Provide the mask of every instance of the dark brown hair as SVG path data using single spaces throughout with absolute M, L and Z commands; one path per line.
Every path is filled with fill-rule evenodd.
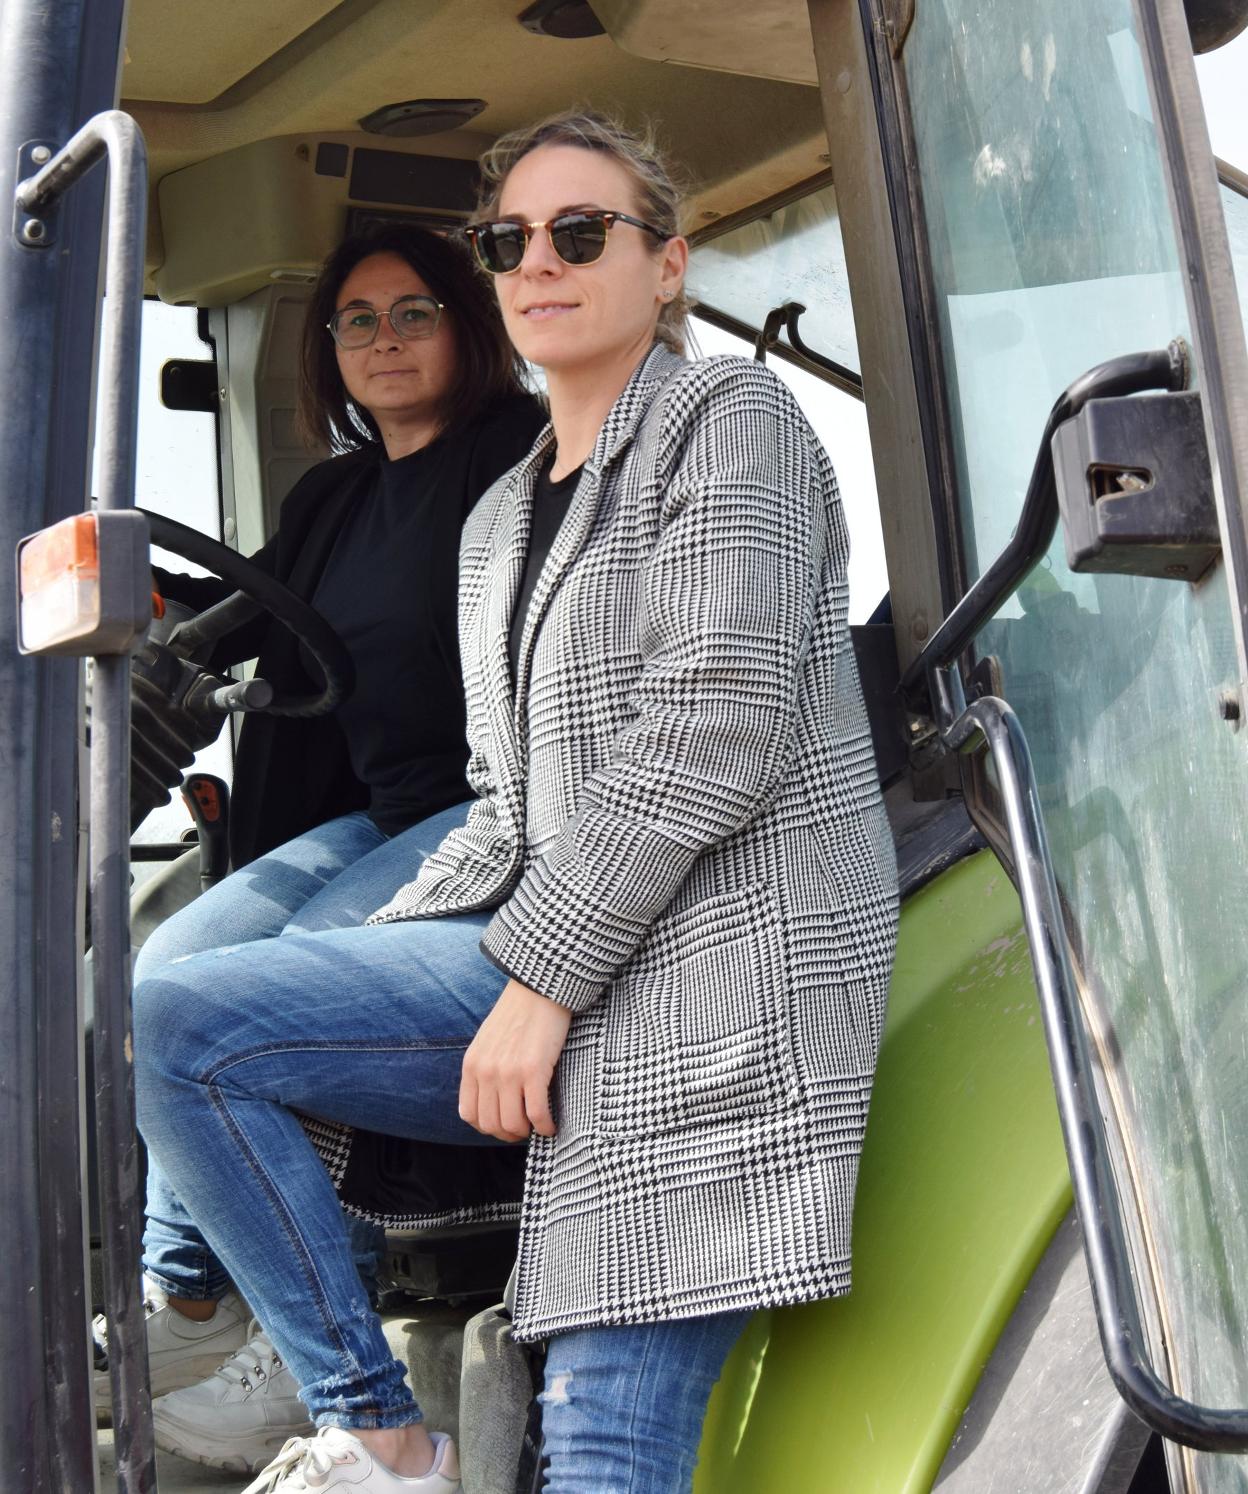
M 443 432 L 463 427 L 496 399 L 524 392 L 523 365 L 506 337 L 496 298 L 474 265 L 468 251 L 457 242 L 413 225 L 387 224 L 345 239 L 325 260 L 306 311 L 302 340 L 298 418 L 303 433 L 313 445 L 326 444 L 337 450 L 357 449 L 380 443 L 380 431 L 370 414 L 348 396 L 340 375 L 333 338 L 327 328 L 344 281 L 362 261 L 380 253 L 401 257 L 424 281 L 435 298 L 444 305 L 443 316 L 452 332 L 456 357 L 454 374 L 440 413 Z

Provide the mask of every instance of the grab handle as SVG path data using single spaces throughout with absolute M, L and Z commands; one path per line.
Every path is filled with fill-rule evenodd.
M 129 856 L 130 660 L 124 653 L 94 659 L 90 785 L 90 895 L 95 987 L 94 1043 L 101 1224 L 105 1245 L 105 1290 L 118 1489 L 125 1494 L 148 1494 L 157 1487 L 146 1346 L 146 1327 L 139 1275 L 142 1173 L 135 1123 L 129 933 Z M 14 204 L 24 218 L 19 239 L 36 253 L 54 237 L 48 230 L 31 230 L 99 161 L 107 159 L 109 178 L 105 284 L 99 388 L 100 509 L 133 508 L 147 185 L 146 152 L 140 128 L 125 112 L 112 110 L 95 115 L 32 176 L 17 184 Z

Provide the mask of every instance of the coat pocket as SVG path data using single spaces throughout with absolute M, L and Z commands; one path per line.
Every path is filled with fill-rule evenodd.
M 800 1103 L 801 1094 L 792 1052 L 789 984 L 784 940 L 774 893 L 764 884 L 754 884 L 667 915 L 656 927 L 641 952 L 614 983 L 606 999 L 602 1035 L 597 1131 L 601 1134 L 635 1135 L 698 1125 L 711 1126 L 783 1111 Z

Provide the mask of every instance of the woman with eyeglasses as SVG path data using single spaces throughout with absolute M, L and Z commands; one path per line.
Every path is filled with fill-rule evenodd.
M 347 239 L 328 257 L 303 317 L 298 419 L 309 445 L 339 453 L 306 472 L 282 503 L 276 533 L 252 559 L 315 606 L 344 637 L 358 671 L 355 695 L 333 716 L 314 720 L 245 715 L 234 777 L 230 859 L 237 868 L 345 812 L 366 811 L 376 828 L 391 834 L 465 798 L 462 687 L 457 661 L 455 579 L 462 522 L 478 497 L 528 450 L 546 418 L 539 402 L 523 389 L 520 365 L 506 338 L 493 300 L 459 247 L 426 230 L 395 224 Z M 222 666 L 259 656 L 257 672 L 282 688 L 309 690 L 308 660 L 286 628 L 264 617 L 221 642 L 213 662 Z M 203 609 L 229 592 L 224 582 L 158 572 L 164 596 Z M 171 923 L 153 937 L 157 948 L 176 931 Z M 208 910 L 216 899 L 200 899 L 195 909 Z
M 150 1144 L 215 1229 L 209 1236 L 255 1300 L 301 1382 L 319 1434 L 286 1447 L 248 1492 L 341 1487 L 376 1494 L 455 1488 L 445 1439 L 430 1438 L 376 1321 L 362 1311 L 330 1175 L 317 1162 L 298 1113 L 400 1137 L 529 1142 L 514 1319 L 518 1339 L 548 1341 L 542 1408 L 548 1494 L 678 1494 L 689 1489 L 709 1391 L 752 1310 L 841 1294 L 849 1288 L 851 1207 L 896 929 L 896 872 L 846 620 L 846 531 L 831 465 L 788 393 L 771 372 L 747 360 L 683 358 L 685 242 L 677 230 L 678 194 L 651 144 L 594 115 L 567 115 L 502 140 L 484 162 L 487 201 L 469 233 L 518 351 L 546 371 L 552 423 L 529 455 L 484 497 L 466 524 L 460 558 L 460 630 L 475 801 L 467 817 L 363 928 L 276 940 L 238 1014 L 239 975 L 223 955 L 192 959 L 139 988 L 137 1022 L 139 1106 Z M 351 1175 L 356 1146 L 349 1131 L 324 1151 L 347 1201 L 378 1209 Z M 316 1053 L 296 1052 L 294 1012 L 312 1000 Z M 345 984 L 366 993 L 367 1025 L 332 996 Z M 199 1164 L 211 1147 L 230 1158 L 211 1174 Z
M 347 239 L 327 259 L 307 307 L 302 343 L 300 417 L 310 444 L 339 451 L 300 478 L 282 505 L 276 534 L 253 559 L 316 608 L 342 637 L 355 666 L 356 690 L 331 716 L 316 718 L 244 717 L 233 779 L 232 874 L 158 927 L 138 954 L 136 982 L 185 955 L 289 932 L 361 923 L 466 814 L 468 754 L 456 628 L 457 558 L 463 521 L 479 496 L 526 452 L 546 419 L 539 402 L 525 391 L 493 297 L 464 248 L 417 227 L 394 226 Z M 226 1458 L 243 1471 L 269 1459 L 289 1434 L 310 1429 L 288 1373 L 274 1373 L 267 1340 L 248 1347 L 248 1319 L 225 1271 L 157 1165 L 149 1171 L 144 1261 L 150 1306 L 147 1327 L 154 1394 L 198 1388 L 156 1408 L 157 1436 L 203 1462 Z M 315 669 L 290 631 L 268 618 L 223 639 L 212 662 L 221 667 L 257 656 L 261 676 L 296 693 L 314 688 Z M 218 1405 L 233 1379 L 197 1386 L 237 1349 L 260 1367 L 264 1393 Z M 159 572 L 164 595 L 202 609 L 230 591 L 223 582 Z M 376 1229 L 356 1224 L 352 1235 L 361 1270 L 375 1275 Z M 464 1195 L 462 1159 L 455 1155 L 453 1173 L 455 1203 Z M 96 1375 L 97 1402 L 107 1407 L 108 1374 Z

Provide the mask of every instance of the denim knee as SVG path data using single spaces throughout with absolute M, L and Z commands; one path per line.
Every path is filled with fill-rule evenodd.
M 194 1056 L 203 1056 L 207 1038 L 201 1005 L 193 985 L 174 981 L 162 972 L 138 983 L 133 992 L 133 1031 L 136 1108 L 139 1130 L 149 1139 L 149 1125 L 158 1118 L 158 1108 L 172 1081 L 191 1079 Z

